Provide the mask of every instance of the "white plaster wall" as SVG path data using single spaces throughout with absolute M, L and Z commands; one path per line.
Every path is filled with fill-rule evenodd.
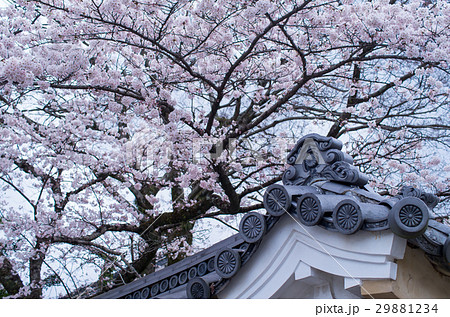
M 352 298 L 360 296 L 360 279 L 395 279 L 397 270 L 394 260 L 403 258 L 406 245 L 406 240 L 396 236 L 389 230 L 378 232 L 360 231 L 353 235 L 344 235 L 340 233 L 328 231 L 319 227 L 308 227 L 297 222 L 289 215 L 284 215 L 274 227 L 264 238 L 258 250 L 231 280 L 225 289 L 219 293 L 219 298 Z

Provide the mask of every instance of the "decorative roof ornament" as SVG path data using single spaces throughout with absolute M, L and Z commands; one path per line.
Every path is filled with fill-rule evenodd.
M 330 180 L 362 187 L 368 182 L 368 177 L 353 166 L 353 159 L 347 154 L 342 152 L 342 142 L 331 137 L 324 137 L 317 134 L 310 134 L 300 139 L 287 157 L 287 163 L 292 166 L 283 174 L 283 185 L 308 185 L 318 180 Z
M 287 157 L 287 161 L 290 166 L 283 176 L 283 185 L 276 184 L 269 187 L 264 196 L 264 205 L 269 214 L 273 216 L 280 216 L 284 212 L 288 212 L 295 216 L 301 223 L 308 226 L 319 225 L 329 230 L 338 231 L 344 234 L 355 234 L 358 230 L 377 231 L 390 229 L 399 236 L 408 239 L 413 239 L 423 234 L 427 228 L 430 212 L 429 208 L 435 207 L 440 200 L 435 196 L 410 187 L 405 187 L 399 196 L 387 199 L 369 190 L 367 186 L 368 177 L 353 166 L 353 160 L 349 155 L 342 152 L 342 143 L 334 138 L 321 136 L 317 134 L 310 134 L 301 138 Z
M 410 186 L 406 186 L 401 189 L 400 194 L 401 196 L 406 197 L 415 197 L 420 199 L 427 204 L 428 207 L 432 209 L 439 203 L 439 198 L 436 196 L 432 194 L 424 192 L 421 190 Z

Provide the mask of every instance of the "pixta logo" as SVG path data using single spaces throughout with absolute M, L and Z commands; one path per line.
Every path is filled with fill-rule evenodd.
M 313 168 L 320 164 L 325 164 L 325 162 L 321 154 L 316 142 L 311 138 L 307 138 L 304 142 L 301 149 L 296 161 L 296 164 L 302 164 L 302 163 L 306 164 L 309 168 Z
M 358 314 L 360 310 L 359 306 L 350 304 L 349 303 L 348 307 L 341 305 L 329 305 L 323 304 L 325 305 L 320 305 L 316 306 L 316 308 L 315 315 L 326 314 L 326 315 L 333 314 L 341 314 L 349 316 L 350 315 L 354 316 L 352 315 Z

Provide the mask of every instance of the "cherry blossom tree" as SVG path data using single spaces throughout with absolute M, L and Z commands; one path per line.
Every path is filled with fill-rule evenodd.
M 16 297 L 40 298 L 47 286 L 62 285 L 67 296 L 87 296 L 93 293 L 74 294 L 89 279 L 83 275 L 90 270 L 97 281 L 94 292 L 101 292 L 154 271 L 164 257 L 171 263 L 192 253 L 193 235 L 202 219 L 209 218 L 228 226 L 230 219 L 245 212 L 262 209 L 261 195 L 267 186 L 279 181 L 285 168 L 285 154 L 295 140 L 308 133 L 315 132 L 341 139 L 361 170 L 370 175 L 372 187 L 386 194 L 394 194 L 403 184 L 424 187 L 441 197 L 441 212 L 449 195 L 449 166 L 442 156 L 448 154 L 450 127 L 448 73 L 450 7 L 447 1 L 256 0 L 252 1 L 174 0 L 161 1 L 149 0 L 12 0 L 2 11 L 0 21 L 0 182 L 2 187 L 0 219 L 0 294 Z

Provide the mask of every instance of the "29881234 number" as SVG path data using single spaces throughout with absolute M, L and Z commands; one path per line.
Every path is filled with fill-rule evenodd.
M 436 313 L 438 312 L 438 308 L 437 304 L 432 305 L 428 304 L 422 304 L 416 303 L 418 304 L 376 304 L 377 308 L 375 312 L 379 314 L 396 313 L 419 314 Z

